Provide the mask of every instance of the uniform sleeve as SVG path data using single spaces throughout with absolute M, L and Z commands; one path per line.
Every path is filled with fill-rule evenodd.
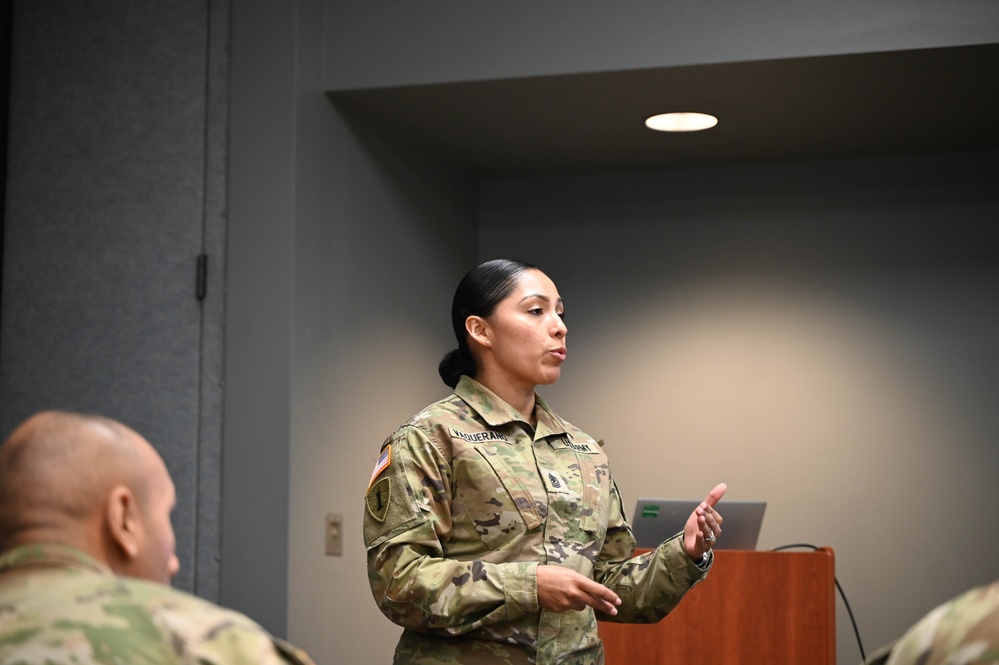
M 265 629 L 245 615 L 209 604 L 197 599 L 187 601 L 167 598 L 157 600 L 151 611 L 151 615 L 181 663 L 193 665 L 231 665 L 245 663 L 264 665 L 315 665 L 306 652 L 268 633 Z
M 688 590 L 695 584 L 706 577 L 710 564 L 702 571 L 683 550 L 682 533 L 662 543 L 654 550 L 633 557 L 635 540 L 630 526 L 624 514 L 619 491 L 612 479 L 608 527 L 604 543 L 595 563 L 594 579 L 617 593 L 622 601 L 615 616 L 598 613 L 599 620 L 626 623 L 656 623 L 677 606 Z
M 970 665 L 981 665 L 987 663 L 999 663 L 999 581 L 990 586 L 973 589 L 934 609 L 908 630 L 895 644 L 887 661 L 888 665 L 938 665 L 944 663 L 966 663 Z
M 302 650 L 284 641 L 267 635 L 262 629 L 254 630 L 244 627 L 231 625 L 225 627 L 198 646 L 194 653 L 188 654 L 190 663 L 200 665 L 232 665 L 244 663 L 251 663 L 263 665 L 315 665 L 310 657 Z
M 380 609 L 391 621 L 408 629 L 437 634 L 460 635 L 489 624 L 508 621 L 540 610 L 537 599 L 536 562 L 493 563 L 480 560 L 458 560 L 445 557 L 443 544 L 448 541 L 451 531 L 451 478 L 450 465 L 423 429 L 407 424 L 383 445 L 383 460 L 388 449 L 388 464 L 373 477 L 365 498 L 364 531 L 370 588 Z

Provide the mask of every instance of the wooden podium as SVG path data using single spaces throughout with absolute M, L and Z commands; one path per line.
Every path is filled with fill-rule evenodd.
M 622 624 L 599 621 L 599 633 L 604 643 L 607 665 L 677 665 L 689 663 L 704 663 L 712 665 L 782 664 L 836 665 L 834 553 L 829 547 L 812 552 L 735 551 L 727 550 L 715 551 L 715 561 L 707 578 L 690 590 L 675 610 L 657 624 Z

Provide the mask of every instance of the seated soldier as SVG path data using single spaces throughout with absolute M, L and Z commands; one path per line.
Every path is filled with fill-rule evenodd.
M 17 428 L 0 448 L 0 663 L 187 663 L 196 664 L 251 663 L 312 663 L 305 653 L 273 637 L 247 617 L 169 587 L 169 581 L 179 568 L 170 516 L 175 502 L 175 489 L 164 462 L 149 443 L 128 427 L 107 418 L 60 412 L 38 413 Z

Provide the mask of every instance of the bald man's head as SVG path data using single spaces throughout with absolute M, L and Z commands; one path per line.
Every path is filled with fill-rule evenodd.
M 121 574 L 167 582 L 178 569 L 169 517 L 175 499 L 173 484 L 162 460 L 149 443 L 131 429 L 111 419 L 89 415 L 53 411 L 37 414 L 18 427 L 0 448 L 0 551 L 25 544 L 54 543 L 76 547 L 99 559 Z
M 124 426 L 104 418 L 57 412 L 48 412 L 34 416 L 15 430 L 0 449 L 0 533 L 8 535 L 38 526 L 86 520 L 98 509 L 106 493 L 116 482 L 134 486 L 140 460 L 136 448 L 124 442 Z

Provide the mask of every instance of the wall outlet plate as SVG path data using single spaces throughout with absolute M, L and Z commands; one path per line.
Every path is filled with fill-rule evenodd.
M 325 548 L 327 556 L 342 556 L 342 519 L 341 515 L 331 513 L 326 515 L 325 526 Z

